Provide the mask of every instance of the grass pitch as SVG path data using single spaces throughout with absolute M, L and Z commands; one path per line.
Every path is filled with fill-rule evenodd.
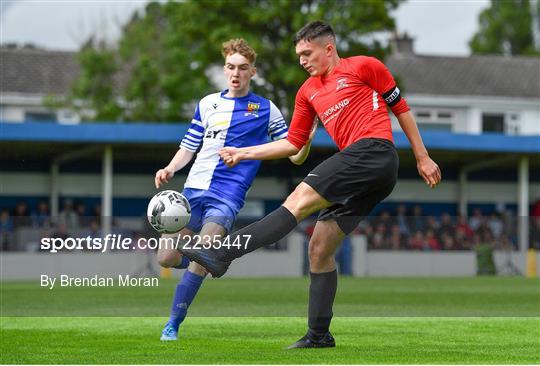
M 330 364 L 392 363 L 409 364 L 419 363 L 436 364 L 462 363 L 540 364 L 540 281 L 517 278 L 417 279 L 364 279 L 340 278 L 332 330 L 338 344 L 335 349 L 307 350 L 283 350 L 303 334 L 306 327 L 307 279 L 227 279 L 207 281 L 190 310 L 190 315 L 181 328 L 180 341 L 161 343 L 159 337 L 166 318 L 175 281 L 161 281 L 159 288 L 70 288 L 55 290 L 40 289 L 37 283 L 3 283 L 1 293 L 2 317 L 0 321 L 1 340 L 0 363 L 119 364 Z

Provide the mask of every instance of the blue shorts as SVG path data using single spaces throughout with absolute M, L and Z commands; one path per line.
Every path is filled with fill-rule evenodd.
M 206 223 L 211 222 L 215 223 L 225 228 L 225 229 L 228 234 L 231 230 L 237 215 L 240 208 L 235 204 L 224 199 L 211 192 L 204 190 L 188 188 L 185 188 L 182 193 L 189 201 L 191 208 L 191 219 L 186 227 L 196 233 L 198 233 Z

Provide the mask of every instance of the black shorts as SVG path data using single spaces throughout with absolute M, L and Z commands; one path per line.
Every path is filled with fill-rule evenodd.
M 317 220 L 325 220 L 334 219 L 345 234 L 349 234 L 358 225 L 360 221 L 368 215 L 374 207 L 391 193 L 396 183 L 399 161 L 396 150 L 392 142 L 384 139 L 366 138 L 356 142 L 324 161 L 311 171 L 303 181 L 310 186 L 333 205 L 321 211 Z

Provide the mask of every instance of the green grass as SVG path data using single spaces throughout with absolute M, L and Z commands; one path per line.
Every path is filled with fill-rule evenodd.
M 160 343 L 159 336 L 166 319 L 175 281 L 161 281 L 159 288 L 67 288 L 51 290 L 40 289 L 37 283 L 2 283 L 0 300 L 2 313 L 0 320 L 0 364 L 22 364 L 174 364 L 393 364 L 444 364 L 461 363 L 484 364 L 540 364 L 540 281 L 520 278 L 398 279 L 394 278 L 376 279 L 340 278 L 332 331 L 336 338 L 338 348 L 318 350 L 283 350 L 306 331 L 307 279 L 227 279 L 206 281 L 181 330 L 181 339 L 177 342 Z
M 518 277 L 438 278 L 360 278 L 340 277 L 335 309 L 336 315 L 353 317 L 418 316 L 479 316 L 540 317 L 540 281 L 536 279 L 526 279 Z M 0 282 L 0 303 L 3 316 L 151 316 L 160 317 L 168 313 L 176 280 L 160 280 L 159 287 L 104 287 L 100 288 L 72 287 L 49 289 L 40 287 L 38 282 Z M 224 279 L 206 280 L 197 297 L 195 305 L 190 310 L 190 316 L 305 316 L 309 282 L 307 278 L 255 279 Z

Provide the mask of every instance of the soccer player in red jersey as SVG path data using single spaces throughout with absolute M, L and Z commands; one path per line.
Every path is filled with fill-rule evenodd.
M 294 112 L 287 139 L 244 148 L 224 147 L 219 154 L 227 166 L 234 166 L 244 159 L 266 160 L 281 158 L 296 154 L 308 140 L 314 118 L 318 117 L 340 150 L 311 171 L 287 198 L 282 206 L 262 219 L 230 235 L 230 240 L 250 238 L 245 247 L 214 250 L 180 250 L 191 259 L 199 263 L 217 278 L 225 273 L 231 261 L 256 249 L 274 243 L 292 231 L 300 221 L 315 212 L 320 212 L 309 246 L 310 273 L 311 281 L 309 294 L 308 333 L 289 348 L 308 348 L 335 347 L 335 342 L 329 330 L 337 284 L 337 275 L 334 255 L 339 244 L 377 204 L 391 193 L 396 182 L 399 162 L 392 135 L 391 123 L 386 106 L 395 114 L 410 143 L 417 161 L 418 172 L 427 184 L 432 188 L 441 182 L 441 170 L 429 156 L 420 136 L 415 120 L 390 73 L 383 63 L 374 58 L 363 56 L 340 58 L 336 49 L 335 35 L 330 25 L 319 21 L 306 24 L 297 34 L 294 41 L 300 64 L 310 75 L 297 93 Z

